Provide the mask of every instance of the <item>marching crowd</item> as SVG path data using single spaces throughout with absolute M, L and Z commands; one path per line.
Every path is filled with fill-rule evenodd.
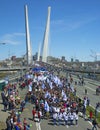
M 13 128 L 16 130 L 29 130 L 31 126 L 28 124 L 26 118 L 22 122 L 20 119 L 21 113 L 24 109 L 27 102 L 29 102 L 33 104 L 32 117 L 33 115 L 33 121 L 37 121 L 39 122 L 44 118 L 48 119 L 52 119 L 53 126 L 54 125 L 65 125 L 67 128 L 72 125 L 78 126 L 79 115 L 79 111 L 83 113 L 84 120 L 85 118 L 86 110 L 86 106 L 89 105 L 88 102 L 88 97 L 87 99 L 86 95 L 82 101 L 81 99 L 76 97 L 76 89 L 73 84 L 73 79 L 71 75 L 70 75 L 68 80 L 67 78 L 62 76 L 60 77 L 53 72 L 54 71 L 48 72 L 49 71 L 42 72 L 40 71 L 38 72 L 30 70 L 27 74 L 23 75 L 15 84 L 7 84 L 1 94 L 2 100 L 4 107 L 4 111 L 10 110 L 11 114 L 7 119 L 6 122 L 7 126 L 7 130 L 12 130 Z M 27 92 L 23 100 L 20 99 L 19 90 L 23 91 L 23 89 L 27 89 Z M 17 110 L 17 106 L 21 106 L 18 108 Z

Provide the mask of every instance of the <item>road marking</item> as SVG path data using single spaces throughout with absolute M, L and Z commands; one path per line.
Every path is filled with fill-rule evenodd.
M 95 92 L 97 90 L 92 89 L 92 88 L 85 86 L 87 88 Z
M 87 87 L 85 84 L 85 87 L 95 92 L 97 90 L 91 89 L 93 88 Z M 78 80 L 76 77 L 74 78 Z M 89 82 L 87 81 L 86 81 L 87 83 Z
M 40 122 L 36 122 L 36 128 L 37 130 L 41 130 Z
M 92 126 L 92 122 L 90 121 L 87 122 Z

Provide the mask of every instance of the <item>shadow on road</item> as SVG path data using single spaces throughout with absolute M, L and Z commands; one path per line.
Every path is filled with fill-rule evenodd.
M 34 120 L 31 118 L 27 118 L 32 121 Z
M 48 125 L 54 125 L 54 123 L 53 122 L 49 122 Z

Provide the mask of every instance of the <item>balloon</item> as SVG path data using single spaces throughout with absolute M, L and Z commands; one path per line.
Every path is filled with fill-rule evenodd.
M 21 114 L 21 112 L 18 113 Z
M 30 124 L 30 127 L 32 127 L 32 124 Z

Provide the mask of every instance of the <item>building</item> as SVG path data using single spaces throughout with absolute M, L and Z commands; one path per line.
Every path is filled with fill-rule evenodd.
M 65 60 L 65 56 L 62 56 L 61 59 L 62 62 L 66 61 Z

